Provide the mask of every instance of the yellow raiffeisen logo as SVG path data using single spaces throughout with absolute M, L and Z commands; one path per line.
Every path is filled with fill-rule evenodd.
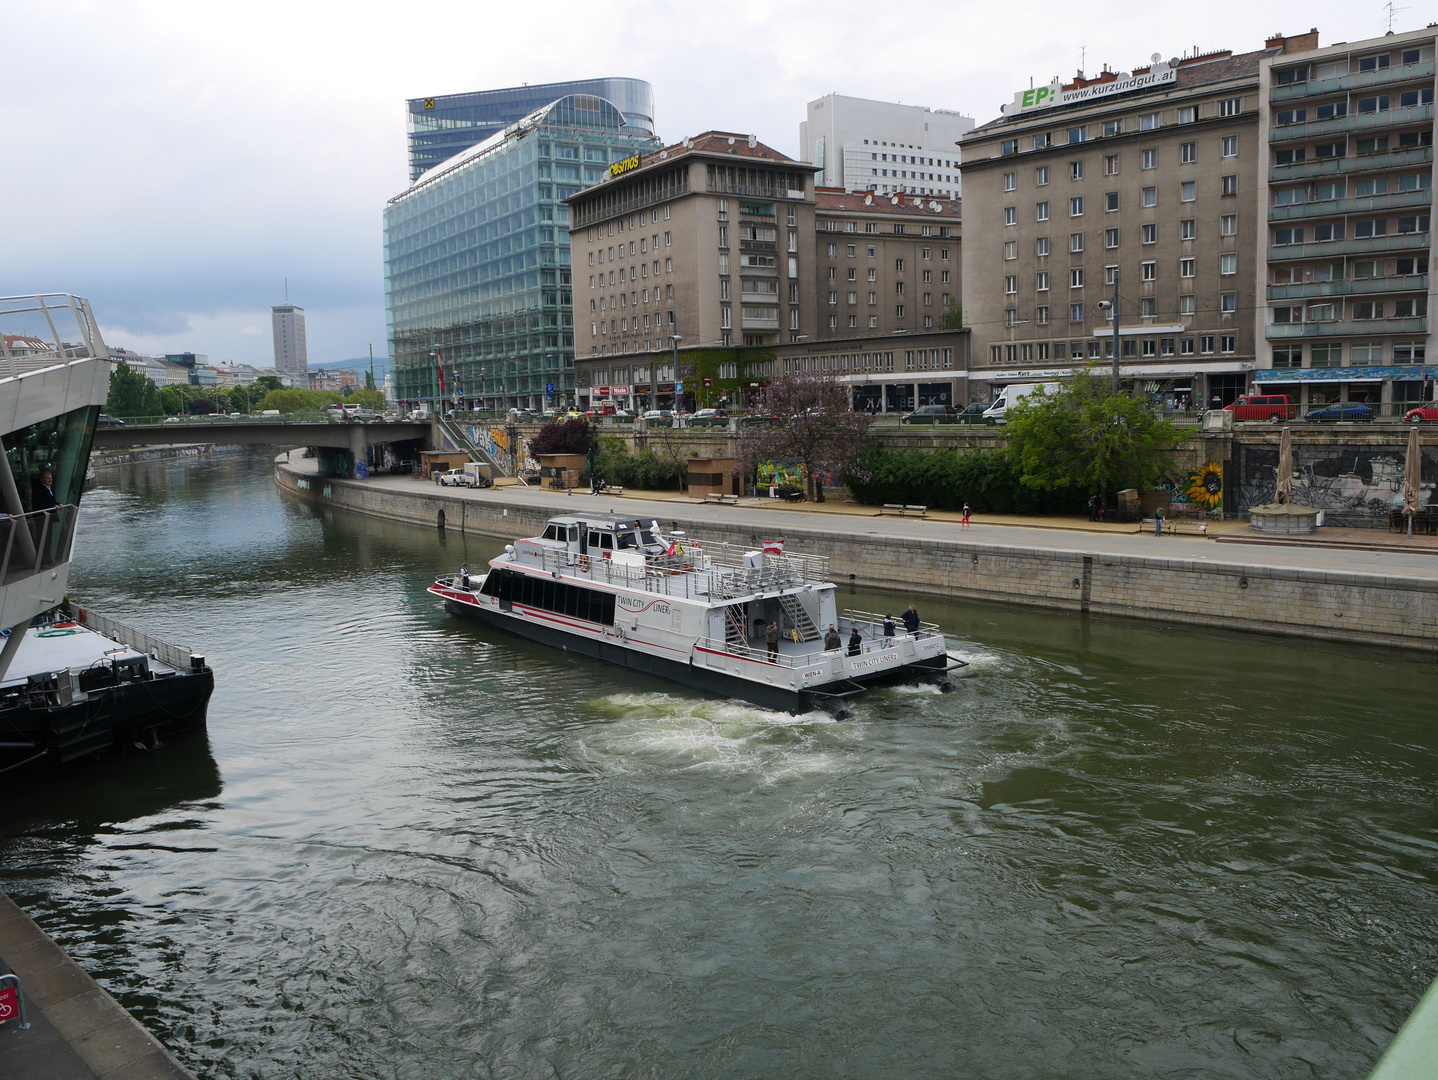
M 638 154 L 612 164 L 609 168 L 608 172 L 611 177 L 615 177 L 633 170 L 639 167 L 640 159 Z

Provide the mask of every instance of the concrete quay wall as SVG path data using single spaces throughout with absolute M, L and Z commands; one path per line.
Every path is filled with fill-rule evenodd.
M 1027 548 L 959 539 L 924 539 L 786 528 L 782 536 L 793 550 L 830 557 L 838 583 L 922 595 L 953 597 L 1342 642 L 1406 648 L 1438 653 L 1438 580 L 1245 564 L 1237 552 L 1232 562 Z M 276 474 L 279 486 L 309 500 L 399 521 L 509 539 L 539 534 L 553 510 L 508 502 L 490 495 L 480 501 L 458 498 L 417 482 L 414 491 L 367 487 L 364 482 L 299 476 L 280 464 Z M 684 506 L 666 507 L 664 519 L 696 536 L 751 548 L 772 535 L 751 525 L 685 518 Z M 576 500 L 576 513 L 588 505 Z

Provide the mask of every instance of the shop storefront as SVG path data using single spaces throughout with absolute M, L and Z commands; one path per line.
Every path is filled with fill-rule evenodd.
M 1318 407 L 1339 402 L 1360 402 L 1368 405 L 1379 415 L 1399 414 L 1419 403 L 1434 400 L 1438 366 L 1395 365 L 1321 368 L 1265 369 L 1255 372 L 1254 381 L 1260 391 L 1267 394 L 1286 394 L 1304 407 Z

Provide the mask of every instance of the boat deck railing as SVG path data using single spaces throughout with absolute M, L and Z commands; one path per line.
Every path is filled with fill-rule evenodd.
M 118 621 L 81 608 L 77 612 L 77 620 L 82 626 L 173 668 L 178 672 L 188 671 L 191 667 L 192 651 L 186 647 L 173 644 L 145 633 Z
M 851 624 L 862 627 L 867 625 L 876 636 L 882 634 L 882 625 L 886 616 L 880 614 L 854 609 L 844 609 L 840 615 Z M 916 637 L 924 636 L 928 634 L 941 634 L 941 628 L 937 623 L 921 621 Z M 898 625 L 902 627 L 902 618 L 895 620 Z
M 585 562 L 575 559 L 569 551 L 532 544 L 515 548 L 519 560 L 537 562 L 546 572 L 571 574 L 614 585 L 639 589 L 660 595 L 717 601 L 831 581 L 829 558 L 797 553 L 764 556 L 759 566 L 745 566 L 744 556 L 750 549 L 722 542 L 688 541 L 683 552 L 672 555 L 645 555 L 643 566 L 613 559 L 591 558 Z
M 919 634 L 911 635 L 899 625 L 894 638 L 883 638 L 882 633 L 883 617 L 864 612 L 846 611 L 835 624 L 842 643 L 839 649 L 827 649 L 817 642 L 794 643 L 788 637 L 780 640 L 777 656 L 771 656 L 766 645 L 736 644 L 722 637 L 701 637 L 697 643 L 698 647 L 750 660 L 765 662 L 791 668 L 809 667 L 837 656 L 849 657 L 848 634 L 857 625 L 863 635 L 865 626 L 872 630 L 860 642 L 858 657 L 866 656 L 892 648 L 909 637 L 916 639 L 941 632 L 937 624 L 921 622 Z

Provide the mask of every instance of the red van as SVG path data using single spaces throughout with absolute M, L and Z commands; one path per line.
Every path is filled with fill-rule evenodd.
M 1286 395 L 1251 395 L 1241 397 L 1231 404 L 1225 407 L 1225 411 L 1233 411 L 1235 421 L 1263 421 L 1278 422 L 1297 419 L 1299 405 Z

